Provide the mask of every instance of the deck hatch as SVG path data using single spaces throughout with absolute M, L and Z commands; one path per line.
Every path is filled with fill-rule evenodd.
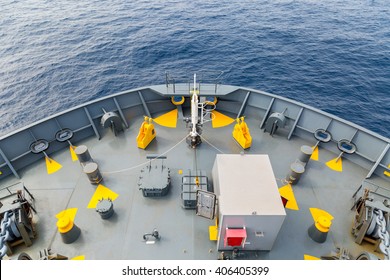
M 214 219 L 215 214 L 216 200 L 216 195 L 213 193 L 203 190 L 197 190 L 196 195 L 196 215 L 210 219 Z

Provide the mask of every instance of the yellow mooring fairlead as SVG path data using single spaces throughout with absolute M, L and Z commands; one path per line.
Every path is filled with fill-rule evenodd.
M 138 148 L 145 149 L 151 142 L 156 136 L 155 130 L 154 126 L 152 122 L 152 118 L 145 116 L 144 121 L 141 126 L 139 130 L 139 133 L 136 139 Z
M 232 133 L 233 137 L 237 142 L 243 149 L 247 149 L 250 148 L 252 142 L 252 138 L 248 127 L 244 120 L 244 117 L 240 117 L 242 118 L 237 118 L 236 121 L 237 122 Z

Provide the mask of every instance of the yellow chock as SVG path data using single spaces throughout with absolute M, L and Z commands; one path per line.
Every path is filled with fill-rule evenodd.
M 158 117 L 153 119 L 153 121 L 159 125 L 171 128 L 176 128 L 177 124 L 178 113 L 178 109 L 175 109 Z
M 314 147 L 311 148 L 313 148 L 313 152 L 310 158 L 312 160 L 318 161 L 319 159 L 319 150 L 318 146 Z
M 280 195 L 286 199 L 287 201 L 287 203 L 285 207 L 286 208 L 293 210 L 299 210 L 299 208 L 291 185 L 289 184 L 286 185 L 281 187 L 279 190 Z
M 118 198 L 119 194 L 116 193 L 103 185 L 99 184 L 90 200 L 88 205 L 87 208 L 96 208 L 97 204 L 98 204 L 99 200 L 104 199 L 109 199 L 112 201 L 116 200 Z
M 172 96 L 171 99 L 172 104 L 177 105 L 175 106 L 182 105 L 185 101 L 185 100 L 184 96 Z
M 50 158 L 46 156 L 45 157 L 46 165 L 48 174 L 52 174 L 56 172 L 62 168 L 62 165 Z
M 212 127 L 214 128 L 218 128 L 222 127 L 227 126 L 234 122 L 234 119 L 227 116 L 219 112 L 214 110 L 212 113 Z
M 233 137 L 237 142 L 243 149 L 247 149 L 250 148 L 252 142 L 252 138 L 248 127 L 244 120 L 244 116 L 236 119 L 236 125 L 235 125 L 232 133 Z
M 388 176 L 389 178 L 390 176 L 390 172 L 388 171 L 384 171 L 384 175 Z M 388 168 L 390 168 L 390 164 L 389 163 Z
M 156 136 L 154 126 L 152 122 L 152 119 L 146 116 L 145 115 L 144 120 L 139 130 L 139 133 L 136 139 L 138 147 L 138 148 L 145 149 L 151 142 Z
M 75 152 L 76 147 L 71 145 L 70 146 L 70 152 L 72 160 L 73 161 L 77 161 L 78 159 L 78 158 Z
M 305 254 L 304 255 L 304 260 L 320 260 L 320 258 L 313 256 Z
M 340 157 L 336 157 L 338 158 L 335 158 L 327 162 L 326 163 L 327 166 L 331 169 L 338 172 L 342 172 L 342 158 Z

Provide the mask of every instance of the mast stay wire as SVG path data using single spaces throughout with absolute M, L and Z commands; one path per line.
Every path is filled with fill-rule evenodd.
M 173 146 L 164 152 L 158 155 L 157 157 L 150 160 L 142 163 L 135 166 L 130 167 L 118 170 L 102 172 L 102 174 L 113 174 L 120 173 L 136 169 L 152 162 L 167 154 L 177 147 L 178 146 L 184 141 L 185 141 L 189 134 L 187 135 Z

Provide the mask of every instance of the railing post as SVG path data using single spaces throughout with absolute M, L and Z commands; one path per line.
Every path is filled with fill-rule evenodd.
M 20 177 L 12 165 L 10 161 L 9 159 L 8 161 L 8 159 L 2 150 L 0 148 L 0 154 L 3 158 L 5 162 L 8 166 L 14 175 L 17 179 L 20 179 Z
M 369 172 L 366 177 L 366 179 L 371 177 L 372 175 L 375 171 L 378 166 L 386 154 L 390 147 L 390 142 L 384 149 L 380 156 L 378 158 Z
M 96 126 L 95 125 L 91 116 L 87 108 L 88 107 L 84 107 L 85 112 L 95 133 L 97 138 L 98 138 L 99 141 L 100 139 L 101 138 Z

